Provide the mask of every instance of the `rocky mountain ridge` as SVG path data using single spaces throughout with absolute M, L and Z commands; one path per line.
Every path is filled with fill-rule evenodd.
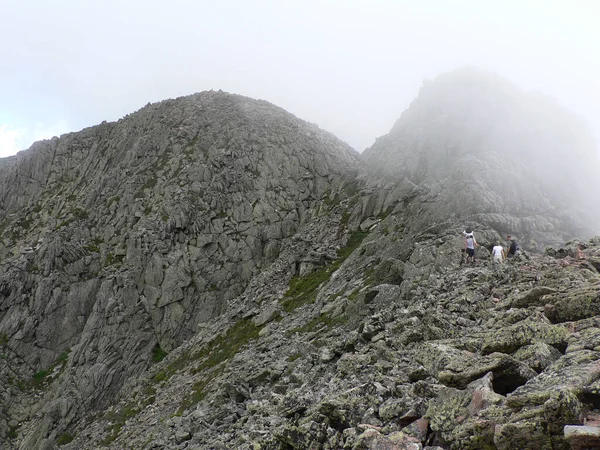
M 441 95 L 420 97 L 392 130 L 361 157 L 337 138 L 268 103 L 213 91 L 149 105 L 117 122 L 107 123 L 37 144 L 0 165 L 0 434 L 5 448 L 248 448 L 256 449 L 323 448 L 569 448 L 561 427 L 593 420 L 596 409 L 594 362 L 599 256 L 596 239 L 551 255 L 533 254 L 495 271 L 483 264 L 473 267 L 460 266 L 461 231 L 466 223 L 476 226 L 480 260 L 508 229 L 524 239 L 529 249 L 551 244 L 582 230 L 582 223 L 558 213 L 566 198 L 579 208 L 570 193 L 557 195 L 537 178 L 512 178 L 529 196 L 515 195 L 516 211 L 488 207 L 507 193 L 487 173 L 471 177 L 475 189 L 463 189 L 466 179 L 438 157 L 440 149 L 452 147 L 461 154 L 459 167 L 467 168 L 474 148 L 467 138 L 463 147 L 443 126 L 438 133 L 425 126 L 420 139 L 414 123 L 427 123 L 432 102 L 449 107 Z M 483 111 L 481 104 L 459 107 L 448 122 L 474 117 L 463 111 Z M 477 163 L 504 168 L 497 148 Z M 433 92 L 449 93 L 449 79 L 434 80 Z M 476 136 L 483 125 L 478 122 L 463 134 Z M 434 139 L 447 144 L 412 145 Z M 514 444 L 535 435 L 534 444 Z M 469 209 L 455 208 L 468 199 Z

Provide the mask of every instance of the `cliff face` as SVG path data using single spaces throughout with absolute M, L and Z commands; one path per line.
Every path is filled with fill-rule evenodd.
M 525 245 L 539 248 L 541 243 L 558 244 L 573 233 L 588 234 L 597 231 L 598 209 L 593 206 L 598 190 L 597 174 L 600 168 L 593 136 L 578 119 L 564 110 L 552 100 L 541 95 L 526 93 L 500 77 L 473 69 L 462 69 L 439 77 L 425 84 L 416 99 L 395 124 L 390 133 L 380 138 L 362 156 L 373 172 L 397 178 L 406 178 L 429 189 L 438 206 L 439 216 L 488 225 L 501 232 L 520 236 Z
M 600 244 L 596 239 L 545 254 L 528 253 L 500 268 L 488 267 L 489 247 L 507 231 L 543 246 L 574 235 L 584 217 L 573 212 L 582 205 L 573 190 L 590 189 L 593 168 L 589 145 L 572 118 L 490 75 L 459 71 L 429 83 L 389 133 L 361 156 L 333 136 L 268 103 L 215 91 L 149 105 L 123 119 L 40 143 L 12 158 L 0 161 L 0 427 L 1 447 L 22 449 L 163 448 L 175 449 L 406 448 L 568 448 L 561 426 L 595 418 L 597 369 Z M 466 224 L 474 224 L 480 246 L 477 266 L 461 266 L 461 232 Z M 587 166 L 555 168 L 574 151 Z M 577 181 L 560 190 L 555 188 L 577 174 Z

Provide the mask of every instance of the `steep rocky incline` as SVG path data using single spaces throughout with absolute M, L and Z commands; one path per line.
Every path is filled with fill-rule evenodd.
M 393 211 L 369 232 L 349 242 L 339 253 L 339 260 L 295 280 L 280 301 L 241 313 L 227 323 L 218 322 L 153 367 L 145 376 L 128 385 L 119 402 L 93 423 L 74 429 L 75 439 L 66 448 L 262 449 L 479 449 L 570 449 L 563 431 L 565 425 L 593 424 L 600 415 L 600 401 L 598 396 L 600 345 L 600 240 L 586 242 L 546 255 L 524 255 L 495 269 L 486 261 L 475 266 L 462 266 L 454 232 L 423 236 L 406 263 L 403 281 L 399 283 L 399 270 L 381 256 L 401 253 L 399 219 Z M 419 277 L 406 272 L 427 268 Z
M 209 92 L 150 105 L 115 123 L 107 123 L 37 144 L 0 167 L 0 332 L 3 357 L 0 361 L 0 379 L 3 385 L 1 435 L 17 435 L 20 448 L 51 448 L 56 437 L 88 411 L 106 407 L 127 378 L 143 373 L 156 355 L 173 349 L 227 311 L 248 285 L 273 263 L 325 197 L 340 200 L 354 183 L 357 153 L 331 135 L 270 104 L 220 92 Z M 325 258 L 344 237 L 344 230 L 326 228 L 319 233 L 314 259 Z M 307 254 L 294 254 L 289 267 L 281 268 L 281 282 L 286 282 Z M 33 427 L 18 434 L 15 423 L 34 416 Z M 35 388 L 50 385 L 41 399 Z
M 583 235 L 597 233 L 600 211 L 595 205 L 599 190 L 598 176 L 600 165 L 593 136 L 580 120 L 565 110 L 553 100 L 538 94 L 527 93 L 496 75 L 474 69 L 466 68 L 441 75 L 424 84 L 418 96 L 395 124 L 390 133 L 378 139 L 362 156 L 374 174 L 392 179 L 405 178 L 429 190 L 438 211 L 438 222 L 450 217 L 457 222 L 475 221 L 492 227 L 504 233 L 518 235 L 524 245 L 543 251 L 543 244 L 560 245 L 575 234 Z

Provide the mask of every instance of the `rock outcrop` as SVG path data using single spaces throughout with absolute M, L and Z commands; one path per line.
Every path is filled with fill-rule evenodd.
M 391 131 L 361 157 L 340 140 L 268 103 L 219 92 L 207 92 L 147 106 L 120 120 L 39 143 L 0 164 L 0 448 L 277 449 L 566 449 L 590 439 L 600 410 L 600 301 L 600 240 L 588 238 L 539 253 L 528 250 L 500 267 L 489 266 L 489 247 L 510 231 L 530 250 L 571 238 L 586 225 L 575 191 L 593 189 L 591 163 L 548 180 L 568 149 L 589 162 L 590 148 L 572 120 L 550 107 L 542 117 L 520 91 L 485 74 L 459 71 L 428 84 Z M 461 263 L 462 229 L 468 223 L 476 226 L 478 264 Z M 524 167 L 541 153 L 547 156 L 536 174 Z M 563 190 L 554 187 L 576 174 L 586 175 Z M 514 174 L 503 174 L 517 157 L 522 163 Z

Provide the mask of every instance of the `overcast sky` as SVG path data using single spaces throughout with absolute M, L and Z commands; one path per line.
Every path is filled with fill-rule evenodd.
M 379 0 L 351 1 L 165 0 L 0 0 L 0 156 L 6 156 L 28 147 L 35 140 L 118 119 L 150 102 L 211 89 L 219 89 L 273 102 L 301 118 L 329 130 L 360 151 L 372 144 L 375 138 L 386 133 L 415 96 L 423 80 L 468 64 L 497 72 L 525 89 L 543 91 L 585 118 L 600 138 L 600 4 L 593 0 L 501 0 Z

